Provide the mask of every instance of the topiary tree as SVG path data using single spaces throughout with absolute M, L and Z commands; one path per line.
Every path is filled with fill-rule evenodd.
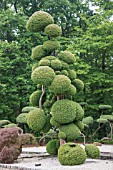
M 36 85 L 37 89 L 30 97 L 30 103 L 34 106 L 38 108 L 30 111 L 27 115 L 26 120 L 28 125 L 31 129 L 44 132 L 44 127 L 48 126 L 47 121 L 51 123 L 51 125 L 58 134 L 60 140 L 60 144 L 71 141 L 82 135 L 81 131 L 84 125 L 82 121 L 84 115 L 84 111 L 79 103 L 73 101 L 73 98 L 76 94 L 76 92 L 82 91 L 84 87 L 84 83 L 77 78 L 76 70 L 72 69 L 76 61 L 76 56 L 69 51 L 65 50 L 60 52 L 59 46 L 60 46 L 58 37 L 61 36 L 62 32 L 61 28 L 56 24 L 54 22 L 53 18 L 47 13 L 43 11 L 38 11 L 33 14 L 29 19 L 27 23 L 27 28 L 29 31 L 38 32 L 42 31 L 47 36 L 48 40 L 33 49 L 31 57 L 34 63 L 32 70 L 31 78 Z M 55 141 L 51 141 L 47 145 L 47 152 L 51 154 L 55 152 L 51 148 L 51 146 L 55 146 Z M 75 146 L 75 148 L 79 148 L 77 152 L 81 152 L 81 148 L 79 146 Z M 85 158 L 81 160 L 80 163 L 84 162 Z M 73 162 L 69 164 L 78 164 Z M 50 115 L 48 119 L 46 118 Z

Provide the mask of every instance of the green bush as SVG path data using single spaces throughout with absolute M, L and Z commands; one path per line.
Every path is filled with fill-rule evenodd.
M 57 101 L 52 105 L 51 112 L 53 119 L 59 123 L 64 124 L 72 122 L 75 118 L 76 116 L 76 103 L 70 100 L 64 99 L 63 100 L 59 100 Z
M 43 45 L 44 49 L 48 52 L 46 53 L 50 53 L 56 50 L 60 47 L 60 43 L 57 41 L 51 40 L 47 40 L 49 41 L 45 41 Z
M 0 120 L 0 128 L 5 125 L 7 125 L 11 123 L 9 120 Z
M 66 134 L 63 132 L 59 132 L 58 134 L 58 138 L 61 139 L 66 139 Z
M 72 80 L 76 78 L 76 72 L 73 70 L 68 70 L 69 78 Z
M 11 123 L 7 125 L 2 126 L 5 128 L 17 127 L 18 126 L 14 123 Z
M 69 68 L 69 66 L 66 62 L 62 61 L 61 62 L 62 66 L 62 70 L 68 70 Z
M 61 145 L 58 151 L 58 158 L 59 162 L 63 165 L 68 165 L 70 166 L 75 165 L 79 165 L 84 163 L 86 159 L 87 155 L 86 157 L 86 152 L 84 150 L 80 145 L 73 143 L 68 143 Z
M 102 123 L 103 124 L 108 122 L 108 120 L 103 118 L 100 118 L 96 120 L 98 123 Z
M 87 125 L 89 126 L 89 125 L 93 124 L 93 117 L 89 116 L 84 118 L 83 118 L 82 122 Z
M 25 125 L 26 121 L 26 117 L 28 113 L 22 113 L 18 115 L 16 119 L 16 122 L 19 123 L 24 123 Z
M 82 121 L 78 121 L 74 123 L 76 124 L 76 125 L 81 131 L 84 130 L 84 125 Z
M 33 92 L 30 97 L 30 104 L 33 106 L 37 106 L 38 108 L 39 104 L 40 97 L 42 93 L 42 91 L 40 90 L 36 90 L 38 91 Z
M 58 58 L 65 62 L 69 64 L 73 64 L 75 61 L 75 57 L 71 52 L 67 51 L 62 51 L 58 56 Z
M 97 158 L 100 156 L 100 151 L 98 147 L 92 144 L 88 144 L 85 146 L 85 150 L 88 158 L 96 159 Z
M 100 117 L 101 119 L 105 119 L 109 121 L 113 122 L 113 115 L 101 115 Z
M 59 140 L 55 139 L 54 139 L 50 141 L 49 141 L 46 146 L 46 150 L 48 154 L 49 153 L 51 155 L 57 155 L 58 154 L 58 150 L 60 146 L 60 144 Z
M 60 126 L 60 122 L 59 124 L 56 120 L 54 120 L 53 116 L 50 120 L 51 125 L 54 127 L 58 128 Z
M 72 82 L 72 83 L 76 88 L 78 92 L 81 91 L 83 91 L 84 87 L 84 83 L 79 79 L 74 79 Z
M 53 69 L 47 66 L 39 66 L 41 67 L 37 67 L 32 73 L 31 78 L 32 79 L 34 83 L 44 85 L 48 86 L 46 85 L 50 85 L 50 84 L 53 80 L 55 76 L 55 73 Z
M 43 130 L 42 129 L 44 126 L 46 122 L 46 117 L 43 110 L 38 108 L 37 109 L 30 111 L 28 115 L 27 113 L 26 120 L 28 125 L 30 129 L 37 131 Z
M 43 58 L 45 55 L 46 57 L 46 52 L 43 47 L 43 45 L 38 45 L 40 46 L 35 46 L 37 47 L 33 48 L 31 58 L 34 60 L 39 60 Z
M 67 70 L 63 70 L 62 69 L 61 74 L 67 76 L 68 78 L 68 74 L 69 75 Z
M 75 121 L 77 121 L 82 120 L 84 115 L 84 111 L 81 106 L 80 104 L 75 102 L 76 106 L 76 116 Z
M 102 110 L 111 109 L 113 107 L 109 105 L 99 105 L 99 109 Z
M 56 24 L 51 24 L 47 26 L 46 25 L 44 32 L 47 36 L 52 37 L 56 37 L 61 36 L 62 32 L 61 28 Z
M 71 83 L 68 89 L 65 94 L 68 95 L 74 96 L 76 93 L 76 87 L 74 87 Z
M 54 79 L 49 88 L 50 92 L 54 93 L 55 94 L 60 94 L 65 93 L 68 89 L 71 83 L 70 79 L 66 76 L 62 75 L 56 75 Z
M 51 64 L 49 60 L 44 58 L 45 59 L 41 59 L 39 62 L 38 66 L 50 66 L 50 64 Z
M 27 106 L 22 109 L 22 113 L 28 113 L 32 110 L 36 109 L 36 107 L 31 106 Z
M 33 14 L 29 19 L 27 23 L 27 26 L 26 26 L 28 30 L 32 32 L 36 32 L 43 31 L 46 26 L 50 24 L 54 23 L 54 21 L 51 15 L 46 12 L 42 11 L 38 11 L 34 13 Z
M 60 70 L 62 66 L 61 62 L 57 59 L 53 60 L 51 62 L 51 67 L 55 70 Z
M 62 125 L 60 128 L 60 132 L 64 132 L 66 135 L 66 137 L 67 141 L 71 141 L 79 137 L 80 137 L 81 132 L 79 128 L 73 123 L 69 123 L 71 124 Z

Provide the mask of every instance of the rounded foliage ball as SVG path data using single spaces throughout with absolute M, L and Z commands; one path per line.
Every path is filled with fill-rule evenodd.
M 60 126 L 60 122 L 59 124 L 56 120 L 54 120 L 53 116 L 50 120 L 51 125 L 54 127 L 58 128 Z
M 57 59 L 51 61 L 51 66 L 54 70 L 58 70 L 61 69 L 62 65 L 61 62 Z
M 51 24 L 47 26 L 46 25 L 44 32 L 47 36 L 52 37 L 56 37 L 61 36 L 62 32 L 61 28 L 56 24 Z
M 42 93 L 42 91 L 40 90 L 36 90 L 38 91 L 33 92 L 30 97 L 30 102 L 32 106 L 37 106 L 38 108 L 39 102 L 40 97 Z
M 62 61 L 61 62 L 63 71 L 64 70 L 68 70 L 69 68 L 69 66 L 66 62 Z
M 30 129 L 37 131 L 40 131 L 44 126 L 46 122 L 46 117 L 43 110 L 39 108 L 36 109 L 31 111 L 30 111 L 26 118 L 27 123 Z
M 60 144 L 59 140 L 55 139 L 54 139 L 50 141 L 49 141 L 46 146 L 46 150 L 48 154 L 49 153 L 51 155 L 57 155 L 58 154 L 58 150 L 60 146 Z
M 79 145 L 74 143 L 67 143 L 62 145 L 61 145 L 58 151 L 58 158 L 59 162 L 63 165 L 68 165 L 70 166 L 75 165 L 79 165 L 84 163 L 86 159 L 87 158 L 86 153 L 83 148 Z
M 50 91 L 51 92 L 55 94 L 58 94 L 65 93 L 68 89 L 71 83 L 70 79 L 66 76 L 64 75 L 56 75 L 51 84 L 49 89 Z
M 80 137 L 81 132 L 79 128 L 73 123 L 68 123 L 70 124 L 62 125 L 60 128 L 60 132 L 63 132 L 67 135 L 66 136 L 67 141 L 71 141 L 79 137 Z
M 76 72 L 73 70 L 68 70 L 69 78 L 72 80 L 76 78 Z
M 43 45 L 38 45 L 40 46 L 35 46 L 37 47 L 33 48 L 32 52 L 31 57 L 33 60 L 39 60 L 46 56 L 46 52 L 43 47 Z
M 40 66 L 36 68 L 32 73 L 31 78 L 34 82 L 34 83 L 44 85 L 50 85 L 53 80 L 55 76 L 55 73 L 53 69 L 47 66 Z
M 71 52 L 67 51 L 63 51 L 58 55 L 59 59 L 60 59 L 65 62 L 69 64 L 73 64 L 75 61 L 75 57 Z
M 47 40 L 49 41 L 45 41 L 43 45 L 44 49 L 49 53 L 50 53 L 56 50 L 60 47 L 60 43 L 57 41 L 51 40 Z
M 99 109 L 101 110 L 105 110 L 110 109 L 113 107 L 110 105 L 99 105 Z
M 97 158 L 100 156 L 100 151 L 98 147 L 92 144 L 88 144 L 85 146 L 85 150 L 88 158 L 96 159 Z
M 76 87 L 74 87 L 71 83 L 68 89 L 65 94 L 68 95 L 74 96 L 76 93 Z
M 18 115 L 16 119 L 16 122 L 19 123 L 24 123 L 22 124 L 26 123 L 26 117 L 28 113 L 22 113 Z
M 41 59 L 39 62 L 39 66 L 50 66 L 51 63 L 50 62 L 48 59 Z
M 62 99 L 64 100 L 59 100 L 57 101 L 52 105 L 51 112 L 53 119 L 59 123 L 64 124 L 72 122 L 75 118 L 76 116 L 76 106 L 75 102 L 71 101 L 72 100 Z
M 67 70 L 63 70 L 62 69 L 61 74 L 67 76 L 68 78 L 68 74 L 69 75 Z
M 34 13 L 29 19 L 26 26 L 28 30 L 32 32 L 36 32 L 43 31 L 46 26 L 50 24 L 53 24 L 54 22 L 53 18 L 52 17 L 49 13 L 42 11 L 38 11 Z
M 74 123 L 76 124 L 76 125 L 81 131 L 84 130 L 84 125 L 82 121 L 78 121 Z
M 93 124 L 93 117 L 89 116 L 84 118 L 83 118 L 82 122 L 87 125 L 89 126 L 89 125 Z
M 72 82 L 72 83 L 76 88 L 78 92 L 81 91 L 83 91 L 84 87 L 84 83 L 79 79 L 74 79 Z
M 59 132 L 58 134 L 58 138 L 61 139 L 66 139 L 66 134 L 63 132 Z
M 82 120 L 84 115 L 84 111 L 81 106 L 80 104 L 75 102 L 76 104 L 76 116 L 75 121 L 77 121 Z
M 36 107 L 31 106 L 27 106 L 22 109 L 22 113 L 28 113 L 32 110 L 36 109 Z

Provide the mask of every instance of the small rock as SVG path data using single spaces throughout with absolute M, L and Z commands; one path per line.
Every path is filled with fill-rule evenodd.
M 35 166 L 41 166 L 41 163 L 36 163 Z

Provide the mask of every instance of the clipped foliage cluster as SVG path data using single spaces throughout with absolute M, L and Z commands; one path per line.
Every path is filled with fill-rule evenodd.
M 45 56 L 46 55 L 46 51 L 44 50 L 43 45 L 38 45 L 40 46 L 36 46 L 32 51 L 32 53 L 31 58 L 35 60 L 39 60 Z
M 89 116 L 84 118 L 83 118 L 82 122 L 87 125 L 89 126 L 89 125 L 93 124 L 93 117 Z
M 0 128 L 11 123 L 9 120 L 0 120 Z
M 88 144 L 85 146 L 85 150 L 88 158 L 96 159 L 97 158 L 100 156 L 100 151 L 98 147 L 92 144 Z
M 56 50 L 60 47 L 60 43 L 58 41 L 52 40 L 47 40 L 49 41 L 45 41 L 43 45 L 43 48 L 48 52 L 46 53 L 51 53 Z
M 68 143 L 61 145 L 58 151 L 58 156 L 59 162 L 63 165 L 71 165 L 69 166 L 75 165 L 79 165 L 84 163 L 87 157 L 86 153 L 83 148 L 79 145 L 74 143 Z
M 110 109 L 113 107 L 110 105 L 99 105 L 99 109 L 101 110 L 105 110 Z
M 58 57 L 60 57 L 58 58 L 65 62 L 69 64 L 73 64 L 75 61 L 75 57 L 71 52 L 67 51 L 64 51 L 60 52 L 60 53 Z
M 48 36 L 54 38 L 52 37 L 56 37 L 61 36 L 62 32 L 61 28 L 56 24 L 49 24 L 49 25 L 45 27 L 44 33 Z
M 22 113 L 18 115 L 16 119 L 17 124 L 18 123 L 22 123 L 25 124 L 26 122 L 26 117 L 28 113 Z
M 60 146 L 60 141 L 56 139 L 52 139 L 54 140 L 49 141 L 46 146 L 46 150 L 48 154 L 49 153 L 51 155 L 57 155 L 58 154 L 58 150 Z
M 36 90 L 38 91 L 33 92 L 30 97 L 30 104 L 33 106 L 37 106 L 38 105 L 41 94 L 42 93 L 41 90 Z

